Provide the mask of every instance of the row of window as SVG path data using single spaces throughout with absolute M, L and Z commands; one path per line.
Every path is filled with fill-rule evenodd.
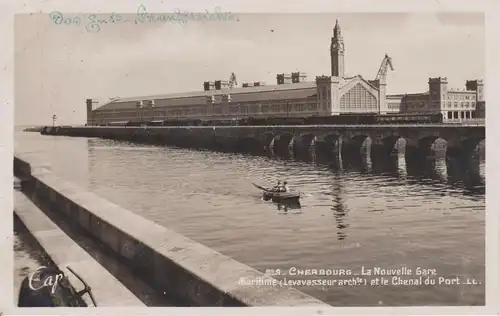
M 189 117 L 206 116 L 226 114 L 248 114 L 271 113 L 305 112 L 317 111 L 318 107 L 316 102 L 293 103 L 291 102 L 284 104 L 246 104 L 242 105 L 238 104 L 224 105 L 216 105 L 212 106 L 202 105 L 190 107 L 178 108 L 177 109 L 173 108 L 155 109 L 129 110 L 105 112 L 95 112 L 96 118 L 102 118 L 123 119 L 132 117 L 136 118 L 147 117 L 156 117 L 160 118 L 165 117 Z
M 476 96 L 475 95 L 471 95 L 455 94 L 448 94 L 447 97 L 448 100 L 475 100 L 476 98 Z
M 425 121 L 432 121 L 434 116 L 430 115 L 420 115 L 416 114 L 419 116 L 414 116 L 410 115 L 406 116 L 386 116 L 388 117 L 381 116 L 376 119 L 380 122 L 393 122 L 400 121 L 398 122 L 405 121 L 410 121 L 414 120 Z
M 454 108 L 458 108 L 460 106 L 462 108 L 467 108 L 471 107 L 474 108 L 475 106 L 475 102 L 453 102 L 453 106 Z M 450 108 L 452 107 L 452 102 L 450 101 L 447 102 L 447 107 Z
M 443 106 L 445 107 L 452 108 L 452 107 L 456 108 L 460 107 L 461 108 L 474 108 L 475 106 L 475 102 L 453 102 L 449 101 Z M 407 108 L 423 108 L 426 106 L 427 102 L 409 102 L 405 104 Z M 436 107 L 439 106 L 439 101 L 434 101 L 433 103 Z
M 308 112 L 317 110 L 317 105 L 314 101 L 310 103 L 289 104 L 283 105 L 275 104 L 269 105 L 265 104 L 265 105 L 258 104 L 252 105 L 239 105 L 223 106 L 217 105 L 212 108 L 196 108 L 177 110 L 168 110 L 166 115 L 175 117 L 180 116 L 202 116 L 216 114 L 247 114 L 270 113 L 277 113 L 300 112 L 308 111 Z
M 426 106 L 426 102 L 420 101 L 422 102 L 409 102 L 405 103 L 405 107 L 408 108 L 425 108 Z
M 458 118 L 464 119 L 475 118 L 475 116 L 476 116 L 474 111 L 448 111 L 447 114 L 447 119 L 460 119 Z

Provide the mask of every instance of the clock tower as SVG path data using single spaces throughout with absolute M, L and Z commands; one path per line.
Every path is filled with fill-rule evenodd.
M 344 44 L 343 39 L 341 35 L 341 31 L 337 18 L 335 26 L 333 31 L 334 35 L 331 39 L 330 54 L 331 52 L 331 76 L 334 77 L 344 78 Z

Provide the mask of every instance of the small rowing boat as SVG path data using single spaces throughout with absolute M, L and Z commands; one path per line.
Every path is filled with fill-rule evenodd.
M 287 191 L 289 192 L 281 192 L 274 190 L 270 188 L 266 188 L 258 185 L 254 183 L 252 183 L 255 187 L 263 191 L 263 196 L 264 200 L 271 200 L 274 202 L 298 200 L 300 199 L 300 193 L 299 191 L 291 190 Z

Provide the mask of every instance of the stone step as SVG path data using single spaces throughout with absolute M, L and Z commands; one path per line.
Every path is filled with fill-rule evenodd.
M 26 196 L 22 192 L 14 191 L 14 211 L 15 213 L 44 250 L 53 261 L 68 277 L 72 285 L 78 290 L 82 289 L 84 285 L 70 272 L 66 270 L 68 265 L 75 271 L 90 285 L 98 307 L 104 307 L 108 306 L 119 307 L 143 307 L 146 305 L 114 276 L 73 240 Z M 93 306 L 86 293 L 84 298 L 88 305 Z

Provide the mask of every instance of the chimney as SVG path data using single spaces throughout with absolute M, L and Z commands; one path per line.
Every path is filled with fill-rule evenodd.
M 217 80 L 216 82 L 215 80 L 215 90 L 221 90 L 221 80 Z
M 92 122 L 92 99 L 86 99 L 86 110 L 87 122 L 87 126 L 89 126 L 93 125 Z
M 292 83 L 297 83 L 305 81 L 307 77 L 305 73 L 299 72 L 292 72 L 291 75 L 291 79 Z
M 477 89 L 478 84 L 477 80 L 467 80 L 466 83 L 466 90 L 471 91 L 476 91 Z
M 279 85 L 284 84 L 284 74 L 277 74 L 277 84 Z
M 210 83 L 209 81 L 205 81 L 203 87 L 204 85 L 204 91 L 209 91 L 210 89 Z

